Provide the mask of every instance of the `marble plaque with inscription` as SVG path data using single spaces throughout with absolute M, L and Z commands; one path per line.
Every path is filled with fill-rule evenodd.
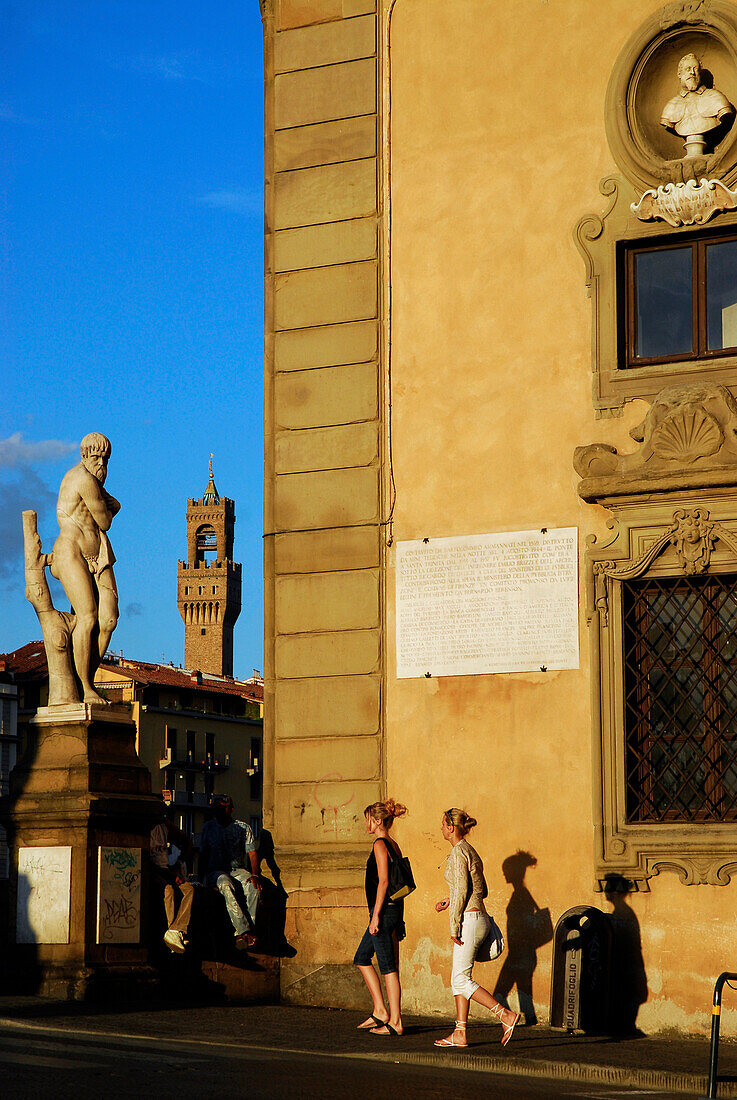
M 50 846 L 46 847 L 20 847 L 18 853 L 18 880 L 16 924 L 16 942 L 45 944 L 68 943 L 70 926 L 71 866 L 71 846 Z
M 579 668 L 578 627 L 578 565 L 577 528 L 554 529 L 398 542 L 396 561 L 397 645 L 397 677 L 402 678 L 571 669 Z
M 97 943 L 140 943 L 141 852 L 140 848 L 101 846 L 98 850 L 98 886 Z

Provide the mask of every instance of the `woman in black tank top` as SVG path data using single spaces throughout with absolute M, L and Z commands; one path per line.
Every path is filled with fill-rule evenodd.
M 354 958 L 372 998 L 374 1011 L 358 1028 L 382 1036 L 401 1035 L 403 1031 L 401 1012 L 401 986 L 399 978 L 399 941 L 404 938 L 403 899 L 396 902 L 388 900 L 389 872 L 391 860 L 402 855 L 398 845 L 388 834 L 395 818 L 406 813 L 406 808 L 391 799 L 368 806 L 364 812 L 367 830 L 375 839 L 366 865 L 365 890 L 369 916 L 369 923 Z M 374 953 L 385 981 L 389 1006 L 385 1007 L 380 979 L 372 963 Z

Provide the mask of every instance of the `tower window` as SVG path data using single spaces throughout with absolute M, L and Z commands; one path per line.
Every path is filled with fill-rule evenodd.
M 201 628 L 201 634 L 203 637 L 206 633 L 206 628 Z
M 214 585 L 212 587 L 212 594 L 216 594 L 217 592 L 217 587 L 218 586 Z
M 195 544 L 196 548 L 197 564 L 211 560 L 216 560 L 217 556 L 217 535 L 215 530 L 210 524 L 202 526 L 197 530 Z

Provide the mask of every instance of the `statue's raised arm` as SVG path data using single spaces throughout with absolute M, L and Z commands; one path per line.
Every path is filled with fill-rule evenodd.
M 41 623 L 49 668 L 49 705 L 82 701 L 88 703 L 107 703 L 93 687 L 94 675 L 107 648 L 118 619 L 118 595 L 113 569 L 115 558 L 107 533 L 121 505 L 104 488 L 111 449 L 110 441 L 101 433 L 89 433 L 81 442 L 81 461 L 63 477 L 56 506 L 59 532 L 51 554 L 43 556 L 37 534 L 35 512 L 24 512 L 24 534 L 26 554 L 26 595 L 36 610 Z M 46 565 L 63 586 L 72 608 L 71 613 L 58 612 L 53 608 L 44 571 Z

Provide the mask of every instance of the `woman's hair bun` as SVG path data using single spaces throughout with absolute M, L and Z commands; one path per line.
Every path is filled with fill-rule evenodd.
M 396 818 L 402 816 L 408 812 L 405 806 L 388 797 L 385 801 L 371 804 L 365 808 L 364 814 L 369 816 L 374 820 L 381 823 L 388 829 Z
M 470 815 L 465 810 L 455 807 L 453 807 L 443 813 L 445 818 L 452 828 L 456 829 L 461 836 L 465 836 L 477 823 L 477 820 Z

